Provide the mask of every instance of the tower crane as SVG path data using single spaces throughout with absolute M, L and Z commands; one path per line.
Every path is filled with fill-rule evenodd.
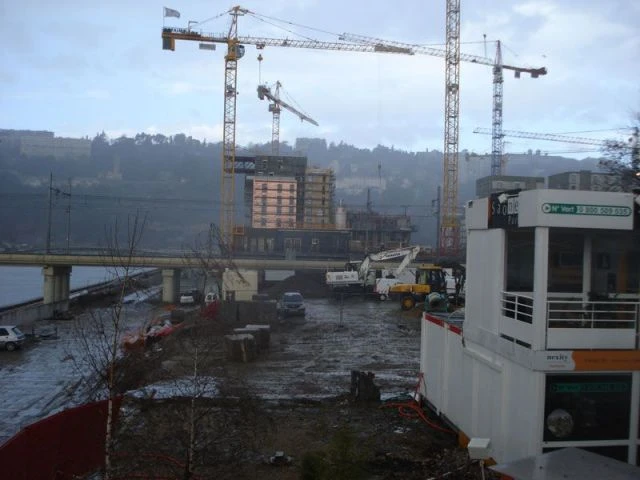
M 228 45 L 225 60 L 224 110 L 223 133 L 221 197 L 221 214 L 220 229 L 223 244 L 228 248 L 232 247 L 232 238 L 234 223 L 234 184 L 236 149 L 235 139 L 236 135 L 237 64 L 238 60 L 244 56 L 244 44 L 255 45 L 257 49 L 263 49 L 268 46 L 279 47 L 378 53 L 413 54 L 410 49 L 384 45 L 369 45 L 322 41 L 309 39 L 303 40 L 249 36 L 239 36 L 237 28 L 238 18 L 252 12 L 236 5 L 226 12 L 232 17 L 228 32 L 220 34 L 197 32 L 188 28 L 162 27 L 163 50 L 175 51 L 175 40 L 195 41 L 205 45 L 219 43 Z
M 175 50 L 175 40 L 197 41 L 203 44 L 222 43 L 228 45 L 225 57 L 224 125 L 222 157 L 222 183 L 221 187 L 222 207 L 220 228 L 224 244 L 231 245 L 231 238 L 234 222 L 234 208 L 235 138 L 237 83 L 237 62 L 244 54 L 244 44 L 255 45 L 257 49 L 263 49 L 267 46 L 377 53 L 389 53 L 409 55 L 422 54 L 445 58 L 446 72 L 444 185 L 443 191 L 442 220 L 439 235 L 444 241 L 440 244 L 446 253 L 457 254 L 458 237 L 457 200 L 457 173 L 459 98 L 459 60 L 486 65 L 494 65 L 494 61 L 485 57 L 459 53 L 460 0 L 447 0 L 447 50 L 441 50 L 429 47 L 348 34 L 341 35 L 340 40 L 347 40 L 353 43 L 320 41 L 311 39 L 304 40 L 248 36 L 239 36 L 237 28 L 238 17 L 255 13 L 239 6 L 234 6 L 227 12 L 232 18 L 227 34 L 213 34 L 197 32 L 187 28 L 162 27 L 163 50 Z M 547 73 L 545 68 L 532 69 L 505 65 L 495 70 L 510 69 L 519 77 L 521 73 L 530 73 L 534 78 Z M 496 103 L 494 94 L 494 109 L 499 107 L 501 120 L 502 101 Z
M 318 124 L 315 120 L 301 112 L 281 99 L 279 93 L 282 86 L 280 82 L 276 81 L 275 91 L 271 94 L 271 90 L 265 85 L 259 85 L 257 89 L 259 99 L 264 101 L 265 97 L 273 103 L 269 103 L 269 111 L 273 113 L 272 128 L 272 155 L 279 155 L 279 141 L 280 117 L 281 107 L 282 107 L 290 111 L 299 117 L 301 121 L 306 121 L 318 127 Z
M 458 183 L 459 109 L 459 65 L 461 61 L 489 66 L 493 68 L 492 145 L 491 175 L 501 175 L 503 168 L 503 139 L 502 130 L 503 108 L 503 70 L 512 70 L 517 79 L 524 73 L 530 74 L 533 79 L 548 73 L 546 67 L 532 68 L 502 64 L 501 43 L 497 41 L 495 60 L 485 57 L 460 53 L 460 0 L 447 0 L 446 23 L 446 50 L 424 46 L 347 33 L 343 33 L 340 38 L 349 41 L 389 48 L 407 49 L 411 54 L 422 54 L 445 58 L 446 77 L 445 96 L 445 122 L 443 176 L 443 196 L 441 208 L 441 217 L 439 236 L 441 254 L 447 256 L 458 256 L 459 227 L 457 215 Z
M 580 144 L 601 147 L 607 146 L 610 142 L 609 140 L 605 140 L 573 136 L 560 134 L 544 133 L 528 132 L 524 131 L 504 130 L 501 135 L 503 136 L 530 139 Z M 473 130 L 473 133 L 480 134 L 492 134 L 491 129 L 479 127 Z

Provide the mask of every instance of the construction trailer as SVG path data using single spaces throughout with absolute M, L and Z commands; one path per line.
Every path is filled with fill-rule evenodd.
M 467 203 L 466 309 L 452 314 L 422 313 L 420 369 L 425 378 L 420 392 L 426 403 L 459 431 L 460 440 L 483 439 L 490 441 L 490 455 L 496 462 L 509 462 L 566 447 L 577 447 L 640 466 L 640 352 L 638 338 L 640 310 L 640 220 L 638 195 L 627 193 L 557 190 L 530 190 L 512 194 L 496 194 Z
M 223 300 L 232 301 L 251 301 L 254 296 L 258 294 L 259 278 L 257 270 L 245 270 L 225 269 L 222 278 L 222 296 Z

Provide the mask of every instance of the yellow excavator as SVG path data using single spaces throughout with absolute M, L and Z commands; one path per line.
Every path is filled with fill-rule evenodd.
M 458 265 L 446 269 L 442 265 L 426 264 L 420 264 L 416 270 L 415 283 L 405 283 L 393 285 L 389 289 L 389 296 L 393 299 L 400 299 L 400 302 L 402 310 L 412 310 L 418 303 L 422 303 L 433 293 L 440 293 L 450 300 L 453 305 L 459 304 L 464 285 L 464 268 Z M 452 274 L 448 275 L 446 270 L 450 270 Z

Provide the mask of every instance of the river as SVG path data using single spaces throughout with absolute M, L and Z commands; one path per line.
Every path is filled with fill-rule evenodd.
M 43 276 L 41 267 L 4 266 L 0 266 L 0 307 L 16 304 L 31 300 L 40 299 L 43 295 Z M 109 280 L 114 278 L 113 269 L 102 267 L 73 267 L 70 280 L 70 286 L 71 290 L 82 288 Z

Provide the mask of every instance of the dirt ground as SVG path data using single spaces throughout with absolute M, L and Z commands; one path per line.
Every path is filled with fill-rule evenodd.
M 128 391 L 118 435 L 119 450 L 127 453 L 118 464 L 123 478 L 141 471 L 163 475 L 179 475 L 187 455 L 188 438 L 193 430 L 195 478 L 264 479 L 374 479 L 481 478 L 478 464 L 470 462 L 466 451 L 457 447 L 457 435 L 429 425 L 412 410 L 391 406 L 398 402 L 408 402 L 418 380 L 420 318 L 400 312 L 397 305 L 357 299 L 341 302 L 325 299 L 307 299 L 307 317 L 279 319 L 272 322 L 269 348 L 261 351 L 253 363 L 230 362 L 225 353 L 223 335 L 239 325 L 220 319 L 214 323 L 193 325 L 188 319 L 183 329 L 132 360 L 138 369 L 123 388 Z M 358 402 L 350 392 L 352 370 L 374 372 L 374 382 L 380 389 L 382 400 L 377 402 Z M 268 460 L 280 450 L 286 460 L 274 465 Z M 428 422 L 446 430 L 432 415 L 426 412 Z M 177 384 L 186 377 L 195 391 Z M 173 382 L 173 394 L 166 398 L 167 382 Z M 136 396 L 130 392 L 146 385 Z M 290 289 L 295 283 L 280 288 Z

